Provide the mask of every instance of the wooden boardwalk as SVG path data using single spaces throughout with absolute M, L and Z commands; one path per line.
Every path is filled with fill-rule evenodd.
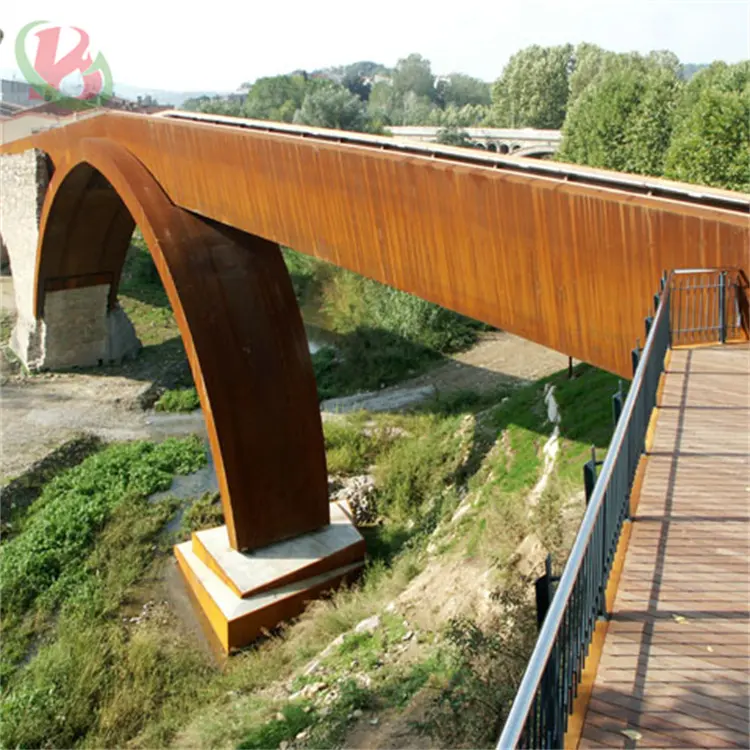
M 655 747 L 750 748 L 750 616 L 750 345 L 673 350 L 666 377 L 651 449 L 619 587 L 581 737 L 580 747 Z

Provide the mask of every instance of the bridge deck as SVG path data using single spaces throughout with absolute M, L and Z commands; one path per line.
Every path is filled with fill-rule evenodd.
M 652 445 L 618 592 L 581 738 L 580 747 L 750 747 L 748 695 L 750 680 L 750 421 L 750 345 L 741 345 L 672 351 Z

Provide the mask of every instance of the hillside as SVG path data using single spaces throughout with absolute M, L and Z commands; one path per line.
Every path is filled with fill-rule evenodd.
M 610 433 L 610 396 L 616 385 L 613 377 L 580 365 L 572 381 L 563 373 L 527 386 L 478 395 L 466 393 L 431 400 L 408 414 L 359 413 L 325 423 L 326 443 L 333 493 L 351 503 L 368 542 L 368 570 L 359 584 L 309 608 L 301 618 L 220 666 L 196 631 L 175 574 L 170 545 L 195 529 L 220 522 L 220 509 L 213 495 L 176 499 L 168 493 L 172 475 L 194 471 L 205 461 L 203 446 L 193 438 L 160 443 L 97 444 L 70 453 L 72 466 L 29 475 L 5 489 L 5 499 L 26 488 L 25 502 L 15 504 L 3 541 L 0 568 L 4 583 L 2 672 L 3 676 L 2 743 L 9 746 L 232 745 L 243 747 L 354 747 L 378 737 L 379 746 L 485 745 L 493 740 L 536 635 L 530 586 L 547 550 L 560 565 L 583 509 L 580 473 L 591 444 L 604 448 Z

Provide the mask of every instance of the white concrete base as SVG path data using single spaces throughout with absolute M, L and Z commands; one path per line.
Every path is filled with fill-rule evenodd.
M 260 636 L 264 630 L 270 630 L 280 623 L 299 614 L 308 602 L 358 574 L 364 563 L 355 563 L 245 599 L 237 596 L 192 552 L 190 541 L 174 547 L 177 561 L 193 595 L 225 652 L 248 644 Z
M 263 632 L 299 614 L 307 602 L 357 575 L 364 566 L 365 542 L 343 509 L 334 503 L 331 507 L 332 522 L 326 528 L 249 553 L 239 553 L 229 547 L 226 527 L 196 532 L 191 540 L 174 547 L 177 561 L 195 601 L 225 651 L 248 644 Z
M 231 547 L 226 525 L 196 532 L 192 536 L 192 552 L 228 586 L 240 597 L 246 597 L 275 588 L 281 585 L 304 579 L 362 559 L 365 552 L 365 543 L 346 511 L 337 503 L 331 503 L 331 523 L 324 528 L 250 552 L 239 552 Z

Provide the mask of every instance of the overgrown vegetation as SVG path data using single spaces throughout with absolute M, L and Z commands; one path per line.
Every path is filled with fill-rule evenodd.
M 13 536 L 4 540 L 0 548 L 1 612 L 3 635 L 0 669 L 4 699 L 0 712 L 0 728 L 3 746 L 72 746 L 85 735 L 106 729 L 108 712 L 118 715 L 126 705 L 116 696 L 122 659 L 134 658 L 133 668 L 143 669 L 143 682 L 158 678 L 148 673 L 148 662 L 126 654 L 140 646 L 130 643 L 117 615 L 160 553 L 159 540 L 162 530 L 176 509 L 171 501 L 150 504 L 146 498 L 155 491 L 168 489 L 175 473 L 193 472 L 205 462 L 204 446 L 195 438 L 181 440 L 169 439 L 158 445 L 142 442 L 114 445 L 103 449 L 52 478 L 24 514 L 17 514 Z M 151 701 L 168 698 L 154 681 Z
M 285 256 L 296 286 L 301 289 L 301 304 L 308 304 L 313 290 L 317 290 L 317 305 L 328 329 L 336 335 L 335 347 L 326 346 L 313 354 L 313 363 L 320 399 L 382 388 L 422 372 L 447 354 L 468 348 L 475 342 L 483 325 L 439 306 L 342 269 L 337 269 L 318 261 L 301 260 L 299 254 L 288 251 Z
M 323 323 L 336 344 L 324 346 L 312 355 L 319 397 L 323 399 L 368 390 L 376 390 L 422 372 L 447 354 L 465 349 L 475 342 L 483 325 L 438 306 L 305 255 L 285 249 L 284 256 L 298 300 L 305 314 L 316 324 Z M 182 341 L 166 293 L 140 233 L 136 232 L 126 261 L 120 293 L 122 307 L 130 317 L 144 346 L 139 367 L 143 369 L 153 362 L 155 380 L 152 400 L 144 405 L 168 412 L 186 412 L 200 407 L 199 399 L 192 381 Z
M 370 562 L 362 582 L 310 607 L 307 613 L 259 644 L 233 657 L 223 670 L 214 665 L 183 626 L 161 579 L 170 564 L 173 520 L 180 509 L 176 500 L 147 501 L 148 494 L 168 487 L 173 472 L 193 471 L 203 460 L 203 449 L 196 440 L 110 446 L 50 478 L 0 549 L 3 624 L 2 665 L 3 673 L 2 744 L 10 746 L 160 746 L 168 743 L 276 748 L 283 741 L 316 748 L 345 746 L 351 732 L 403 720 L 406 732 L 427 732 L 440 747 L 491 742 L 523 668 L 534 633 L 529 581 L 515 571 L 514 550 L 527 534 L 536 532 L 561 563 L 571 536 L 568 527 L 580 516 L 580 460 L 591 443 L 606 444 L 611 427 L 610 397 L 616 386 L 615 378 L 582 365 L 571 382 L 562 374 L 520 389 L 436 399 L 408 414 L 352 415 L 324 425 L 330 470 L 341 478 L 374 471 L 377 521 L 364 528 Z M 553 483 L 535 511 L 526 507 L 526 497 L 542 471 L 541 449 L 550 432 L 542 399 L 546 382 L 552 383 L 563 415 L 561 452 Z M 218 496 L 207 494 L 186 506 L 177 538 L 222 521 Z M 354 631 L 356 624 L 376 614 L 380 618 L 371 627 Z
M 154 407 L 157 411 L 172 412 L 190 412 L 200 407 L 200 401 L 195 386 L 189 388 L 169 389 L 164 392 L 156 402 Z

